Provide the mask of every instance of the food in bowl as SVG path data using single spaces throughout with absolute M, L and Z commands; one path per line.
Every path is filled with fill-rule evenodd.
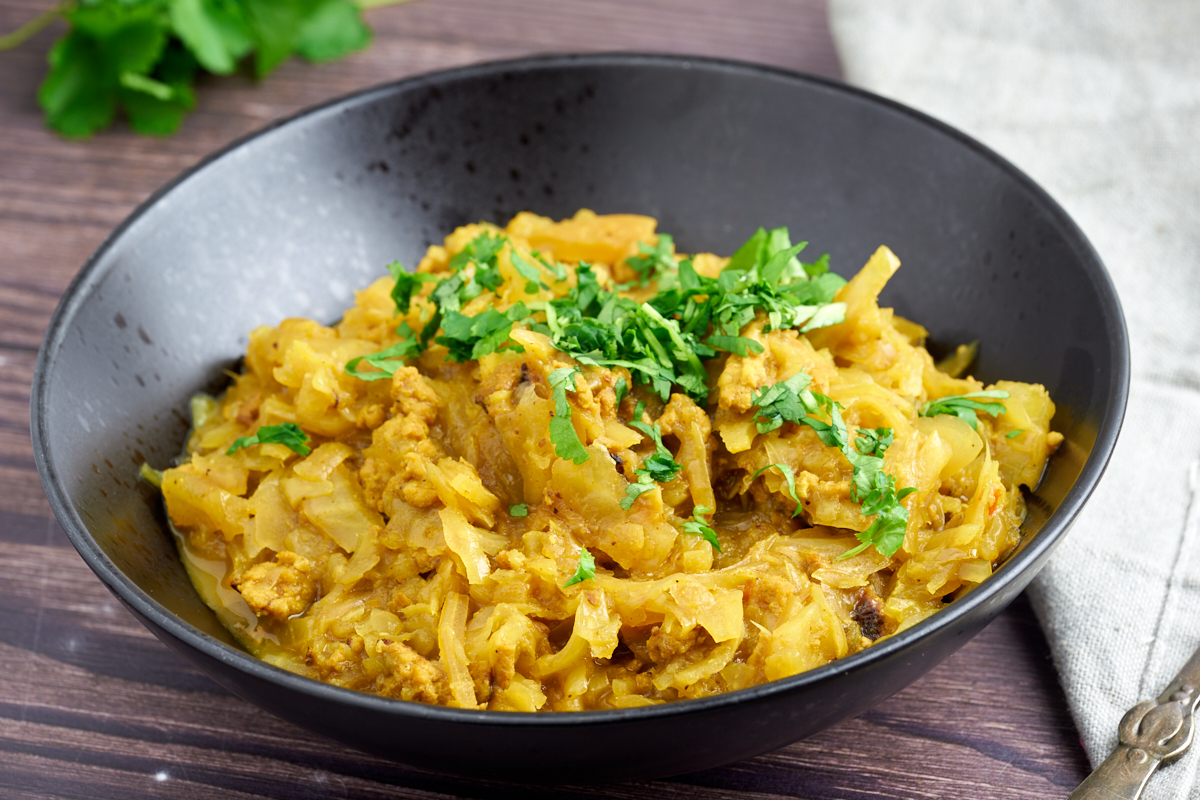
M 796 674 L 857 652 L 920 621 L 984 580 L 1018 543 L 1024 508 L 1020 486 L 1034 487 L 1062 436 L 1049 429 L 1055 406 L 1041 385 L 956 377 L 971 361 L 968 346 L 939 368 L 924 346 L 925 328 L 878 307 L 877 296 L 900 262 L 883 247 L 849 283 L 829 272 L 826 258 L 803 264 L 785 229 L 760 230 L 729 259 L 703 253 L 684 258 L 646 216 L 581 213 L 561 223 L 522 212 L 504 228 L 483 224 L 458 228 L 408 273 L 399 266 L 364 290 L 334 327 L 296 318 L 252 332 L 243 370 L 220 399 L 196 398 L 185 460 L 161 475 L 161 487 L 185 563 L 200 594 L 249 652 L 281 668 L 340 686 L 430 704 L 517 711 L 625 708 L 727 692 Z

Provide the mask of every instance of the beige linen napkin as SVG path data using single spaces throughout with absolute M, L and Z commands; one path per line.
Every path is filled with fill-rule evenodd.
M 980 139 L 1042 184 L 1080 225 L 1100 253 L 1116 284 L 1131 336 L 1132 387 L 1122 435 L 1106 475 L 1073 528 L 1031 590 L 1033 604 L 1046 632 L 1073 713 L 1092 763 L 1102 761 L 1116 744 L 1118 720 L 1132 704 L 1159 694 L 1200 641 L 1200 1 L 1181 0 L 830 0 L 830 18 L 848 81 L 917 108 Z M 1146 798 L 1198 798 L 1199 743 L 1181 762 L 1160 771 L 1150 784 Z

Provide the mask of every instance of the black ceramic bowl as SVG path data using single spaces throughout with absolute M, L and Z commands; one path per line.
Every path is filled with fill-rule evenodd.
M 911 110 L 841 85 L 769 68 L 691 58 L 605 55 L 546 57 L 471 67 L 402 81 L 325 105 L 235 144 L 166 186 L 124 222 L 78 274 L 53 318 L 37 364 L 31 421 L 38 466 L 54 511 L 89 566 L 150 630 L 232 692 L 293 722 L 364 750 L 431 768 L 516 781 L 560 781 L 582 774 L 614 780 L 668 775 L 710 767 L 771 750 L 862 712 L 909 684 L 970 639 L 1025 587 L 1074 520 L 1111 455 L 1125 405 L 1129 355 L 1120 306 L 1098 256 L 1066 214 L 1028 178 L 978 143 Z M 975 375 L 1043 383 L 1059 405 L 1055 425 L 1068 439 L 1031 503 L 1024 545 L 987 583 L 930 619 L 863 652 L 806 674 L 728 695 L 633 710 L 533 715 L 434 708 L 329 687 L 266 665 L 239 649 L 191 589 L 153 491 L 136 477 L 142 461 L 164 466 L 181 450 L 190 395 L 219 389 L 255 326 L 295 315 L 333 321 L 394 258 L 413 266 L 429 244 L 460 224 L 483 219 L 504 222 L 522 208 L 559 218 L 582 208 L 653 215 L 685 251 L 731 252 L 758 226 L 786 225 L 845 276 L 855 272 L 879 244 L 888 244 L 905 263 L 882 300 L 931 330 L 933 343 L 984 342 Z

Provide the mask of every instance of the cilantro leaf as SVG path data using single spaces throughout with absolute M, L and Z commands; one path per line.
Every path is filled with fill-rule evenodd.
M 643 459 L 641 466 L 634 469 L 634 474 L 638 476 L 638 480 L 628 485 L 626 489 L 627 495 L 619 502 L 623 509 L 629 510 L 640 495 L 653 489 L 657 483 L 666 483 L 675 478 L 682 468 L 663 443 L 657 423 L 651 425 L 636 419 L 642 415 L 644 405 L 639 403 L 633 419 L 628 424 L 651 439 L 655 445 L 655 452 Z
M 120 79 L 119 98 L 132 129 L 144 135 L 164 136 L 174 133 L 181 125 L 184 117 L 194 106 L 195 100 L 191 84 L 198 66 L 194 56 L 173 38 L 168 43 L 159 62 L 154 69 L 152 76 L 141 76 L 125 72 Z
M 639 475 L 639 479 L 635 482 L 629 484 L 626 488 L 626 497 L 621 499 L 620 505 L 623 509 L 628 511 L 639 496 L 656 488 L 656 484 L 648 474 Z
M 311 440 L 303 430 L 294 423 L 286 422 L 281 424 L 260 427 L 254 435 L 238 438 L 225 454 L 231 455 L 237 450 L 258 444 L 277 443 L 283 444 L 295 452 L 303 456 L 307 455 L 312 451 L 308 445 Z
M 756 429 L 761 434 L 780 428 L 785 421 L 799 423 L 806 417 L 808 410 L 801 401 L 799 393 L 807 389 L 812 379 L 802 370 L 791 377 L 770 387 L 762 387 L 752 394 L 751 402 L 760 409 L 756 419 Z
M 542 279 L 538 267 L 528 261 L 514 248 L 510 247 L 510 261 L 519 274 L 526 279 L 526 294 L 535 294 L 539 289 L 548 289 L 547 284 Z M 560 267 L 562 278 L 555 272 L 556 280 L 565 280 L 565 271 Z M 544 262 L 538 261 L 542 266 L 546 266 Z
M 848 432 L 840 413 L 841 405 L 826 396 L 807 389 L 812 379 L 801 370 L 788 379 L 767 388 L 762 388 L 752 395 L 752 403 L 759 407 L 759 414 L 756 418 L 756 427 L 761 434 L 780 427 L 784 421 L 805 425 L 813 429 L 822 443 L 845 451 L 848 446 Z M 815 415 L 827 415 L 830 421 L 826 422 Z
M 366 48 L 371 42 L 372 32 L 363 21 L 358 7 L 348 0 L 325 0 L 317 5 L 298 26 L 295 42 L 295 51 L 309 62 L 322 63 L 334 60 Z
M 625 263 L 633 269 L 637 275 L 636 284 L 645 285 L 651 280 L 659 280 L 662 276 L 678 271 L 679 265 L 673 254 L 673 238 L 666 234 L 659 234 L 655 246 L 651 247 L 643 243 L 637 243 L 641 255 L 628 258 Z
M 894 441 L 894 431 L 889 428 L 877 428 L 875 429 L 857 429 L 858 436 L 855 441 L 855 446 L 859 453 L 866 455 L 877 455 L 881 458 Z
M 460 273 L 470 267 L 474 267 L 462 283 L 458 295 L 459 303 L 472 299 L 480 295 L 484 289 L 493 291 L 502 285 L 503 278 L 500 272 L 497 258 L 498 254 L 507 242 L 504 237 L 485 232 L 478 235 L 450 260 L 450 267 L 453 272 Z
M 238 61 L 250 52 L 254 45 L 249 25 L 242 7 L 234 2 L 215 0 L 170 0 L 168 6 L 169 19 L 173 30 L 204 68 L 213 73 L 225 75 L 233 72 Z
M 396 333 L 404 338 L 396 344 L 377 352 L 352 359 L 345 365 L 345 372 L 354 377 L 367 381 L 390 379 L 399 368 L 404 365 L 405 360 L 420 354 L 422 346 L 418 338 L 406 321 L 397 328 Z M 358 365 L 364 361 L 379 371 L 365 372 L 358 369 Z
M 799 305 L 791 321 L 791 327 L 799 327 L 800 332 L 804 333 L 819 328 L 831 326 L 845 321 L 846 304 L 842 302 L 829 302 L 823 305 L 815 306 Z
M 798 515 L 802 504 L 797 492 L 795 474 L 791 466 L 784 463 L 773 463 L 765 466 L 756 471 L 752 477 L 752 479 L 756 478 L 765 471 L 773 468 L 778 470 L 784 476 L 788 489 L 790 495 L 797 505 L 795 510 L 792 515 L 794 517 Z
M 855 534 L 860 544 L 839 556 L 838 560 L 844 560 L 859 554 L 869 547 L 874 546 L 879 553 L 891 557 L 903 544 L 907 528 L 908 517 L 907 509 L 899 505 L 894 505 L 880 512 L 868 528 Z
M 764 352 L 764 347 L 757 341 L 747 337 L 719 335 L 712 335 L 704 342 L 714 348 L 727 351 L 746 358 L 750 353 L 758 354 Z
M 1005 390 L 990 390 L 942 397 L 924 403 L 918 412 L 922 416 L 931 417 L 943 414 L 952 415 L 964 420 L 974 429 L 978 430 L 978 420 L 976 412 L 982 411 L 993 416 L 999 416 L 1005 412 L 1005 406 L 998 402 L 985 402 L 989 399 L 1008 399 L 1011 395 Z M 981 397 L 985 400 L 975 400 Z
M 130 92 L 128 84 L 145 86 L 153 69 L 166 48 L 168 36 L 167 25 L 156 6 L 146 4 L 132 5 L 111 2 L 102 4 L 78 6 L 64 15 L 73 28 L 52 47 L 49 56 L 51 71 L 39 89 L 38 100 L 46 114 L 47 123 L 65 136 L 79 138 L 88 136 L 113 122 L 124 87 Z
M 522 518 L 528 516 L 529 512 L 528 505 L 523 503 L 521 504 L 514 504 L 509 507 L 509 512 L 512 517 Z
M 519 302 L 502 313 L 492 307 L 472 317 L 468 317 L 456 311 L 450 311 L 442 318 L 442 328 L 444 335 L 436 338 L 436 343 L 444 345 L 449 349 L 448 360 L 460 363 L 478 359 L 485 355 L 500 351 L 524 352 L 524 347 L 510 340 L 510 334 L 514 323 L 525 319 L 531 313 L 523 303 Z
M 858 429 L 854 443 L 850 443 L 849 432 L 840 412 L 840 404 L 828 397 L 810 390 L 811 378 L 802 371 L 786 380 L 758 390 L 752 395 L 752 402 L 759 410 L 755 425 L 761 434 L 776 429 L 785 421 L 810 426 L 824 445 L 839 448 L 852 467 L 850 500 L 859 504 L 862 515 L 874 518 L 866 530 L 856 534 L 862 544 L 840 557 L 849 558 L 873 544 L 880 553 L 890 557 L 902 546 L 908 518 L 907 509 L 899 502 L 916 490 L 912 486 L 896 491 L 896 478 L 885 472 L 883 455 L 894 442 L 894 432 L 891 428 Z M 794 476 L 787 465 L 774 464 L 759 470 L 754 477 L 771 466 L 778 468 L 789 478 L 789 487 L 795 499 Z M 820 416 L 828 416 L 827 422 Z
M 1024 433 L 1024 429 L 1015 429 L 1005 434 L 1005 438 L 1012 439 Z
M 14 47 L 60 13 L 71 27 L 52 47 L 49 54 L 50 70 L 38 91 L 38 101 L 45 112 L 47 124 L 66 137 L 83 138 L 111 125 L 121 109 L 136 132 L 153 135 L 173 133 L 194 105 L 193 76 L 197 66 L 215 74 L 232 74 L 243 59 L 252 55 L 258 77 L 262 78 L 294 53 L 314 62 L 328 61 L 368 46 L 372 35 L 361 16 L 362 4 L 347 0 L 82 0 L 62 3 L 23 28 L 7 44 Z M 401 0 L 372 0 L 372 6 Z M 186 61 L 187 69 L 177 67 Z
M 693 511 L 693 519 L 683 524 L 684 532 L 701 537 L 711 545 L 716 551 L 721 552 L 720 544 L 716 532 L 702 517 L 713 514 L 714 509 L 703 506 L 697 506 Z
M 591 580 L 595 578 L 595 564 L 594 557 L 586 547 L 581 549 L 575 573 L 570 578 L 563 586 L 563 589 L 586 580 Z
M 410 310 L 412 297 L 419 292 L 423 283 L 438 281 L 437 277 L 426 273 L 408 272 L 398 260 L 388 265 L 388 269 L 395 282 L 390 294 L 396 306 L 397 313 L 404 314 Z
M 615 396 L 615 405 L 619 407 L 628 393 L 630 387 L 623 376 L 618 378 L 614 388 Z
M 561 458 L 570 460 L 577 464 L 582 464 L 591 456 L 581 442 L 571 420 L 571 407 L 566 396 L 567 392 L 575 393 L 575 377 L 581 374 L 576 368 L 564 367 L 555 370 L 547 377 L 552 388 L 555 405 L 555 415 L 549 422 L 550 441 L 555 445 L 555 452 Z
M 116 88 L 104 69 L 105 54 L 100 45 L 94 38 L 73 30 L 54 45 L 49 53 L 50 72 L 39 88 L 37 99 L 46 116 L 47 124 L 64 136 L 71 138 L 83 138 L 112 124 L 117 108 Z

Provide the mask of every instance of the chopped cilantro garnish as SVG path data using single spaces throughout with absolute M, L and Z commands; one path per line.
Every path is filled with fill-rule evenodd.
M 545 289 L 549 287 L 542 281 L 538 268 L 534 265 L 525 260 L 515 248 L 510 248 L 510 260 L 516 270 L 527 281 L 525 289 L 527 294 L 532 294 L 537 292 L 539 288 Z
M 627 395 L 629 390 L 629 386 L 624 377 L 619 377 L 614 387 L 615 395 L 615 404 L 619 407 Z
M 449 350 L 448 359 L 455 362 L 464 363 L 494 352 L 502 351 L 525 352 L 523 347 L 511 341 L 509 337 L 514 323 L 527 318 L 530 313 L 524 303 L 518 302 L 503 313 L 491 308 L 472 317 L 468 317 L 456 311 L 447 312 L 442 321 L 443 335 L 436 338 L 436 343 L 446 346 Z
M 1024 429 L 1015 429 L 1005 434 L 1006 439 L 1011 439 L 1021 435 L 1025 432 Z
M 509 514 L 513 517 L 523 518 L 528 516 L 529 512 L 528 505 L 523 503 L 521 504 L 514 504 L 509 507 Z
M 637 273 L 637 284 L 644 285 L 651 280 L 657 280 L 666 275 L 672 275 L 678 271 L 679 265 L 673 254 L 673 238 L 666 234 L 660 234 L 655 246 L 651 247 L 642 242 L 638 244 L 640 255 L 628 258 L 625 263 Z
M 696 506 L 693 511 L 693 519 L 683 524 L 684 532 L 701 537 L 706 541 L 716 550 L 720 553 L 721 549 L 715 530 L 704 520 L 704 516 L 713 514 L 714 509 L 703 506 Z
M 655 444 L 655 452 L 643 459 L 641 467 L 633 469 L 639 480 L 626 487 L 627 496 L 620 501 L 621 508 L 628 510 L 640 495 L 653 489 L 656 483 L 666 483 L 673 479 L 682 469 L 682 465 L 676 462 L 669 450 L 665 447 L 657 424 L 650 425 L 640 420 L 644 407 L 640 402 L 634 416 L 636 418 L 627 424 L 649 437 Z
M 424 282 L 439 281 L 427 297 L 435 309 L 417 337 L 405 332 L 405 342 L 362 359 L 381 371 L 362 373 L 350 365 L 350 375 L 377 380 L 399 367 L 391 361 L 418 355 L 432 340 L 449 348 L 451 360 L 462 362 L 505 349 L 520 350 L 509 338 L 513 325 L 520 323 L 549 337 L 553 346 L 584 365 L 627 368 L 635 383 L 647 385 L 665 401 L 672 391 L 681 391 L 705 406 L 709 390 L 704 362 L 726 351 L 742 356 L 763 352 L 761 343 L 742 334 L 743 329 L 762 314 L 766 330 L 791 327 L 805 331 L 843 321 L 845 306 L 832 300 L 845 281 L 829 272 L 827 256 L 812 264 L 803 264 L 796 257 L 805 244 L 792 245 L 786 228 L 757 231 L 716 279 L 698 274 L 690 260 L 676 261 L 671 236 L 662 233 L 654 246 L 640 245 L 641 254 L 627 260 L 643 284 L 654 279 L 658 291 L 644 303 L 619 296 L 619 287 L 602 286 L 588 263 L 577 264 L 575 284 L 564 297 L 466 316 L 461 309 L 485 291 L 497 292 L 503 282 L 497 257 L 507 245 L 512 266 L 525 281 L 527 294 L 548 286 L 542 279 L 543 269 L 560 282 L 568 279 L 565 269 L 533 252 L 528 258 L 516 250 L 503 235 L 482 232 L 450 259 L 448 277 L 405 273 L 397 263 L 389 267 L 396 281 L 392 294 L 398 310 L 405 313 Z
M 575 393 L 575 377 L 581 374 L 578 370 L 568 366 L 554 370 L 548 377 L 555 404 L 555 414 L 549 424 L 550 442 L 555 445 L 556 454 L 561 458 L 572 460 L 576 465 L 588 461 L 589 455 L 570 420 L 572 411 L 566 396 L 567 392 Z
M 590 580 L 595 578 L 595 564 L 594 557 L 586 547 L 581 549 L 575 573 L 571 577 L 563 586 L 563 589 L 586 580 Z
M 761 434 L 779 428 L 784 421 L 810 426 L 825 446 L 838 447 L 852 466 L 851 500 L 860 504 L 863 516 L 875 518 L 867 529 L 856 534 L 861 544 L 841 557 L 847 559 L 873 544 L 882 555 L 891 556 L 902 546 L 909 513 L 899 502 L 916 489 L 911 487 L 896 491 L 894 477 L 884 471 L 884 454 L 894 441 L 894 432 L 891 428 L 859 429 L 852 445 L 848 430 L 840 412 L 840 404 L 828 397 L 810 390 L 811 378 L 802 371 L 788 379 L 759 390 L 752 397 L 752 402 L 760 409 L 755 423 Z M 784 474 L 789 477 L 789 487 L 795 499 L 794 477 L 788 467 Z M 828 415 L 828 423 L 814 415 Z M 785 465 L 770 465 L 784 470 Z
M 784 381 L 759 390 L 752 395 L 751 402 L 759 408 L 759 414 L 756 418 L 756 427 L 760 433 L 765 433 L 780 427 L 784 421 L 807 425 L 815 431 L 823 444 L 845 450 L 847 446 L 847 430 L 840 414 L 840 405 L 827 396 L 808 390 L 811 377 L 801 371 Z M 831 421 L 826 422 L 811 415 L 826 413 Z
M 372 381 L 390 378 L 403 365 L 405 360 L 420 354 L 421 346 L 415 333 L 405 321 L 395 331 L 403 337 L 401 341 L 383 350 L 350 360 L 345 366 L 346 373 L 363 380 Z M 379 371 L 365 372 L 358 369 L 358 365 L 364 361 Z
M 877 455 L 882 457 L 886 451 L 894 442 L 894 431 L 889 428 L 877 428 L 875 429 L 858 429 L 855 444 L 856 449 L 863 455 Z
M 635 269 L 658 280 L 658 292 L 645 303 L 636 303 L 598 285 L 589 266 L 580 265 L 578 284 L 566 297 L 545 303 L 546 322 L 530 326 L 549 336 L 556 348 L 589 365 L 627 367 L 638 383 L 647 384 L 665 401 L 676 385 L 703 406 L 708 398 L 708 377 L 702 362 L 724 350 L 744 356 L 764 349 L 757 341 L 740 335 L 744 328 L 765 312 L 768 329 L 803 326 L 804 331 L 844 320 L 844 304 L 832 302 L 835 293 L 845 281 L 827 272 L 827 259 L 815 265 L 801 265 L 795 256 L 804 245 L 792 246 L 784 228 L 768 232 L 761 230 L 735 256 L 717 279 L 700 275 L 687 259 L 674 267 L 670 238 L 661 234 L 656 248 L 642 247 L 642 254 L 627 261 Z
M 230 455 L 239 449 L 259 444 L 280 443 L 302 456 L 310 454 L 311 449 L 308 445 L 311 440 L 299 426 L 289 421 L 281 424 L 260 427 L 254 435 L 238 438 L 225 454 Z
M 799 422 L 804 419 L 809 411 L 800 399 L 799 393 L 806 390 L 812 379 L 802 370 L 788 379 L 773 386 L 761 388 L 752 395 L 751 402 L 760 409 L 756 419 L 756 428 L 760 434 L 780 428 L 784 421 Z
M 406 271 L 400 262 L 396 261 L 387 266 L 395 282 L 391 294 L 398 313 L 403 314 L 407 313 L 410 309 L 412 297 L 419 292 L 422 284 L 439 280 L 436 276 L 425 273 L 411 273 Z
M 925 403 L 921 407 L 919 412 L 921 416 L 931 417 L 943 414 L 953 415 L 969 423 L 973 429 L 978 430 L 978 420 L 976 412 L 981 411 L 997 417 L 1005 412 L 1004 403 L 979 401 L 973 398 L 996 399 L 1008 399 L 1011 395 L 1005 390 L 990 390 L 942 397 Z
M 789 494 L 798 505 L 792 515 L 793 517 L 799 514 L 801 504 L 796 487 L 795 474 L 790 465 L 783 463 L 773 463 L 765 466 L 756 471 L 752 478 L 756 478 L 765 471 L 773 468 L 779 470 L 784 477 L 788 488 Z

